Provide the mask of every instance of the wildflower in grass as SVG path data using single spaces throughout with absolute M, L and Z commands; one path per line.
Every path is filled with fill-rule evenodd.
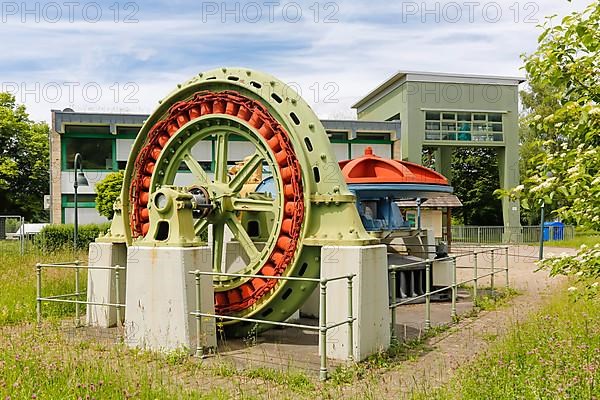
M 573 286 L 572 286 L 567 289 L 569 292 L 573 292 L 577 290 L 577 288 Z

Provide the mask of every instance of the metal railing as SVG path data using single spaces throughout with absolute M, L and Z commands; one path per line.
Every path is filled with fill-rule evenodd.
M 17 215 L 0 215 L 0 220 L 3 220 L 2 229 L 4 229 L 3 236 L 6 236 L 1 239 L 8 239 L 9 232 L 6 232 L 6 222 L 11 219 L 18 220 L 19 222 L 19 227 L 17 232 L 14 233 L 18 234 L 19 240 L 20 255 L 23 256 L 25 252 L 26 233 L 25 232 L 25 220 L 23 216 Z
M 540 243 L 540 235 L 542 231 L 539 226 L 520 226 L 516 227 L 498 226 L 465 226 L 460 225 L 451 227 L 452 242 L 474 243 L 481 244 L 492 244 L 511 243 L 515 244 L 536 243 Z M 571 225 L 567 225 L 560 227 L 544 227 L 543 232 L 545 240 L 572 240 L 575 236 L 575 227 Z M 447 232 L 444 232 L 444 237 L 447 237 Z
M 311 278 L 256 275 L 214 272 L 206 272 L 195 270 L 188 273 L 195 275 L 196 285 L 196 310 L 189 313 L 196 318 L 197 347 L 196 354 L 204 358 L 206 349 L 204 345 L 202 329 L 202 317 L 209 318 L 238 321 L 310 330 L 319 331 L 320 368 L 319 373 L 320 380 L 328 379 L 327 354 L 327 334 L 329 330 L 347 323 L 348 331 L 347 335 L 348 353 L 348 359 L 353 361 L 353 324 L 356 319 L 353 314 L 353 279 L 356 275 L 352 274 L 330 278 Z M 319 283 L 320 291 L 319 314 L 319 321 L 318 326 L 286 322 L 281 322 L 258 319 L 206 313 L 202 312 L 201 293 L 201 285 L 200 280 L 202 276 L 213 276 L 248 278 L 258 278 Z M 327 283 L 347 279 L 347 318 L 343 321 L 327 324 Z
M 112 266 L 97 266 L 81 265 L 81 261 L 77 261 L 45 264 L 41 263 L 36 264 L 36 306 L 37 322 L 40 326 L 42 322 L 42 305 L 44 302 L 65 303 L 75 304 L 75 312 L 76 326 L 81 326 L 81 318 L 80 305 L 90 305 L 110 307 L 115 307 L 117 316 L 117 326 L 120 326 L 122 321 L 121 314 L 121 309 L 125 307 L 125 304 L 121 304 L 120 293 L 120 271 L 127 269 L 118 265 Z M 95 302 L 80 300 L 81 296 L 87 296 L 87 291 L 80 291 L 80 270 L 115 270 L 115 303 L 111 303 Z M 43 279 L 42 272 L 44 268 L 49 268 L 70 269 L 74 270 L 75 288 L 75 292 L 73 293 L 54 295 L 43 297 L 42 294 L 43 290 L 42 285 Z
M 509 288 L 509 246 L 504 246 L 479 250 L 471 251 L 434 260 L 428 259 L 412 263 L 399 265 L 392 265 L 388 267 L 391 290 L 391 303 L 389 306 L 391 313 L 391 328 L 392 339 L 396 338 L 395 327 L 396 329 L 396 308 L 402 305 L 413 303 L 419 299 L 424 299 L 425 303 L 425 315 L 424 328 L 428 331 L 431 327 L 431 296 L 451 289 L 451 308 L 450 315 L 453 322 L 457 317 L 457 312 L 456 303 L 458 286 L 473 282 L 473 301 L 476 302 L 478 295 L 478 281 L 483 278 L 490 277 L 490 287 L 493 292 L 495 285 L 495 275 L 505 273 L 505 286 Z M 425 266 L 425 293 L 423 294 L 400 301 L 397 300 L 396 279 L 397 272 L 410 267 L 417 267 L 419 266 Z M 452 281 L 451 285 L 442 287 L 435 290 L 431 290 L 431 273 L 434 262 L 439 262 L 442 261 L 451 261 L 452 269 Z M 462 268 L 473 268 L 473 277 L 459 282 L 458 283 L 456 270 Z M 491 253 L 491 263 L 489 267 L 483 267 L 478 265 L 478 255 Z M 457 258 L 472 256 L 473 260 L 472 266 L 460 267 L 456 265 Z M 504 252 L 504 267 L 498 268 L 495 264 L 495 255 L 502 251 Z M 480 275 L 479 270 L 490 270 L 489 273 Z

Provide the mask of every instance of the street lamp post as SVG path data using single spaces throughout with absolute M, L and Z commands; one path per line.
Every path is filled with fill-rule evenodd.
M 78 186 L 89 186 L 88 181 L 84 174 L 82 164 L 81 157 L 80 153 L 76 153 L 74 160 L 74 181 L 73 185 L 74 189 L 74 251 L 77 251 L 78 239 Z

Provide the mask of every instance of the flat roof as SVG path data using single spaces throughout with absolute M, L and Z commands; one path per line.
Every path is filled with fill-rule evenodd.
M 149 116 L 148 114 L 105 113 L 51 110 L 53 117 L 53 128 L 56 133 L 63 133 L 64 125 L 107 125 L 111 127 L 111 132 L 116 133 L 116 126 L 138 125 L 142 125 Z M 391 121 L 387 122 L 375 121 L 345 120 L 338 120 L 320 119 L 326 130 L 345 130 L 350 131 L 353 135 L 358 131 L 364 131 L 371 132 L 376 131 L 395 132 L 398 139 L 400 135 L 400 121 Z
M 93 125 L 109 125 L 112 133 L 116 133 L 116 126 L 119 125 L 123 126 L 142 125 L 149 116 L 148 114 L 107 113 L 87 112 L 80 112 L 64 110 L 51 110 L 53 125 L 52 127 L 55 132 L 64 134 L 63 129 L 65 125 L 74 125 L 78 124 Z
M 398 71 L 385 81 L 374 89 L 352 106 L 355 109 L 361 107 L 374 98 L 386 90 L 392 90 L 404 83 L 409 81 L 424 82 L 455 83 L 485 84 L 490 85 L 513 85 L 517 86 L 525 81 L 524 77 L 510 76 L 487 75 L 433 72 L 421 71 Z

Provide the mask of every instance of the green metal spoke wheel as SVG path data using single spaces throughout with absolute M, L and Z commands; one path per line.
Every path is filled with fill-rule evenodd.
M 269 279 L 274 276 L 320 277 L 320 247 L 332 239 L 337 243 L 363 241 L 367 239 L 353 204 L 354 199 L 346 187 L 323 127 L 308 105 L 286 85 L 269 75 L 245 69 L 227 69 L 223 68 L 198 75 L 165 98 L 143 126 L 134 144 L 127 166 L 121 199 L 124 233 L 128 244 L 152 242 L 154 246 L 169 245 L 165 236 L 154 236 L 150 208 L 160 206 L 156 192 L 164 187 L 174 187 L 183 166 L 193 176 L 193 184 L 184 187 L 202 206 L 193 212 L 193 227 L 196 237 L 204 239 L 208 236 L 212 252 L 212 269 L 216 272 L 232 272 L 260 277 L 240 277 L 214 276 L 215 306 L 217 314 L 256 318 L 272 321 L 283 321 L 295 312 L 314 290 L 315 282 Z M 232 143 L 240 141 L 253 149 L 234 174 L 230 173 L 230 151 Z M 214 159 L 210 170 L 194 158 L 194 146 L 209 139 L 214 145 Z M 275 186 L 271 192 L 256 193 L 248 183 L 257 171 L 263 171 L 272 177 Z M 236 321 L 223 321 L 226 328 L 235 335 L 244 335 L 253 330 L 262 330 L 269 326 Z M 238 260 L 233 270 L 228 259 L 232 248 Z M 351 229 L 342 230 L 344 224 Z

